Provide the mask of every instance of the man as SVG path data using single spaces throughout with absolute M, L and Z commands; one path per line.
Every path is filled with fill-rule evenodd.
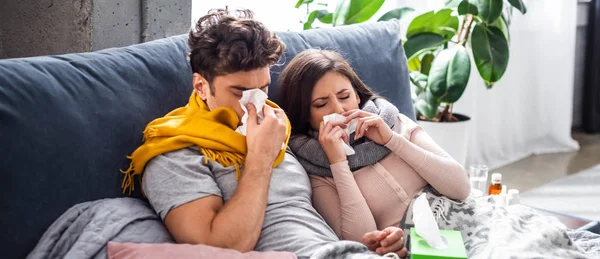
M 226 10 L 216 10 L 199 19 L 194 30 L 190 32 L 188 41 L 191 51 L 189 59 L 193 72 L 193 92 L 188 104 L 150 123 L 144 133 L 145 143 L 132 154 L 132 167 L 124 181 L 125 187 L 133 187 L 132 174 L 143 174 L 142 187 L 153 208 L 160 215 L 169 231 L 179 243 L 203 244 L 242 251 L 290 251 L 301 257 L 309 257 L 322 247 L 340 240 L 311 205 L 311 186 L 308 176 L 292 153 L 281 147 L 289 140 L 290 127 L 285 113 L 270 101 L 263 109 L 264 118 L 259 125 L 255 106 L 247 106 L 249 116 L 246 137 L 235 131 L 244 112 L 238 101 L 245 90 L 260 89 L 267 94 L 270 81 L 270 66 L 277 62 L 286 47 L 259 22 L 253 19 L 251 10 L 238 11 L 234 14 Z M 398 227 L 365 234 L 363 243 L 379 254 L 395 252 L 402 256 L 406 254 L 401 237 L 403 233 Z

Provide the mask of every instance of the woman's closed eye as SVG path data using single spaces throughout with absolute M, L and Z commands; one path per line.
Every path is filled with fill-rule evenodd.
M 349 94 L 342 97 L 339 97 L 339 99 L 344 100 L 349 98 L 351 96 Z
M 327 105 L 326 101 L 325 103 L 317 103 L 313 105 L 314 107 L 318 109 L 319 108 L 321 108 Z

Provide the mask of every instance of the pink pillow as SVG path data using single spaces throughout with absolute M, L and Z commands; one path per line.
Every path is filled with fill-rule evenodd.
M 183 259 L 188 258 L 200 259 L 204 258 L 211 259 L 298 259 L 295 254 L 288 252 L 260 252 L 254 251 L 243 253 L 236 250 L 220 248 L 206 245 L 174 244 L 167 243 L 153 244 L 122 243 L 114 242 L 108 242 L 108 258 L 110 259 L 155 258 L 179 258 Z

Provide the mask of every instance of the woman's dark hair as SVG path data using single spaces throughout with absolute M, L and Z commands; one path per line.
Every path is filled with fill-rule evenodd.
M 377 97 L 373 91 L 367 86 L 362 81 L 343 57 L 335 51 L 325 50 L 310 49 L 297 54 L 290 62 L 282 72 L 279 78 L 281 107 L 286 113 L 291 123 L 293 134 L 302 134 L 307 133 L 309 126 L 312 92 L 315 85 L 326 73 L 331 72 L 337 73 L 348 78 L 360 99 L 359 107 L 362 107 L 367 101 Z
M 193 72 L 202 75 L 210 84 L 216 76 L 243 71 L 248 71 L 275 64 L 285 49 L 285 45 L 261 23 L 254 19 L 252 10 L 238 10 L 216 9 L 209 12 L 198 20 L 194 29 L 189 32 L 188 44 L 190 49 L 189 61 Z

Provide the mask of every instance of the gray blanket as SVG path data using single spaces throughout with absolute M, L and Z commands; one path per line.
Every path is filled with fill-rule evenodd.
M 600 258 L 600 236 L 587 231 L 568 230 L 555 219 L 537 214 L 524 206 L 511 206 L 507 208 L 495 206 L 492 201 L 471 199 L 462 206 L 451 206 L 450 201 L 439 205 L 436 197 L 428 197 L 435 212 L 439 212 L 438 222 L 441 228 L 461 230 L 469 256 L 469 258 Z M 117 198 L 87 202 L 76 205 L 69 209 L 51 225 L 27 258 L 75 258 L 79 259 L 98 258 L 107 258 L 107 241 L 145 243 L 173 243 L 174 241 L 159 218 L 146 201 L 133 198 Z M 311 259 L 341 258 L 346 259 L 361 259 L 382 258 L 369 251 L 360 243 L 348 241 L 340 241 L 325 246 L 314 254 Z
M 521 205 L 513 205 L 509 206 L 498 204 L 494 196 L 478 197 L 470 196 L 465 202 L 456 202 L 440 195 L 430 187 L 424 190 L 440 229 L 457 230 L 461 232 L 469 258 L 600 258 L 600 235 L 581 230 L 570 230 L 555 217 L 543 215 L 529 207 Z M 406 233 L 412 225 L 412 202 L 408 210 L 403 223 Z
M 107 241 L 147 243 L 157 243 L 174 242 L 158 216 L 152 209 L 147 202 L 133 198 L 118 198 L 114 199 L 105 199 L 78 204 L 69 209 L 51 225 L 26 259 L 43 258 L 71 258 L 78 259 L 97 258 L 107 259 Z

